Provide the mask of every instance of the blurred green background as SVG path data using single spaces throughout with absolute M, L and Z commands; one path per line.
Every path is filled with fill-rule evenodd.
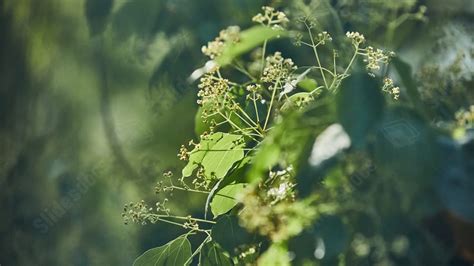
M 123 204 L 140 199 L 154 199 L 153 186 L 164 171 L 182 166 L 175 155 L 181 145 L 194 136 L 195 86 L 185 81 L 192 71 L 206 62 L 199 48 L 215 36 L 221 28 L 235 24 L 244 28 L 251 25 L 251 17 L 258 12 L 263 4 L 289 5 L 319 1 L 204 0 L 1 0 L 0 6 L 0 265 L 129 265 L 143 250 L 163 244 L 178 235 L 173 227 L 161 224 L 152 226 L 124 225 L 121 216 Z M 385 18 L 370 17 L 370 21 L 359 20 L 367 10 L 348 4 L 358 1 L 331 1 L 338 4 L 344 2 L 349 7 L 340 14 L 353 24 L 343 24 L 343 28 L 355 28 L 376 38 L 384 28 L 368 28 L 366 23 L 386 23 Z M 390 48 L 403 51 L 401 43 L 405 40 L 405 52 L 415 66 L 421 65 L 430 54 L 412 55 L 425 48 L 431 32 L 425 27 L 424 42 L 416 42 L 406 30 L 399 33 L 398 43 L 390 42 Z M 444 1 L 423 1 L 439 17 L 467 16 L 467 22 L 474 12 L 472 1 L 454 1 L 448 7 Z M 196 201 L 184 194 L 174 198 L 172 209 L 182 214 L 190 213 L 201 214 Z M 360 17 L 352 18 L 354 9 L 362 12 Z M 407 24 L 405 29 L 416 30 L 416 24 Z M 436 25 L 437 19 L 432 19 L 429 25 Z
M 175 237 L 175 229 L 166 225 L 143 227 L 136 225 L 125 226 L 121 217 L 123 205 L 129 201 L 154 198 L 153 186 L 163 171 L 178 167 L 177 151 L 180 145 L 194 136 L 195 89 L 185 81 L 191 72 L 205 62 L 199 48 L 227 24 L 249 25 L 251 15 L 258 11 L 262 3 L 254 0 L 199 1 L 183 0 L 92 0 L 7 0 L 0 2 L 0 177 L 0 265 L 129 265 L 145 249 L 159 245 Z M 193 209 L 192 201 L 184 194 L 178 198 L 179 206 L 172 209 L 183 213 Z

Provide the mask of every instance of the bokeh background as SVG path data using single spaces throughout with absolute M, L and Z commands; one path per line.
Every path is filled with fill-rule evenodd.
M 0 5 L 0 265 L 129 265 L 146 249 L 163 244 L 177 235 L 175 228 L 161 224 L 150 226 L 124 225 L 121 214 L 124 203 L 141 199 L 158 199 L 153 190 L 154 184 L 164 171 L 176 169 L 182 166 L 175 155 L 181 144 L 194 137 L 194 119 L 197 106 L 195 85 L 187 83 L 187 78 L 192 71 L 206 62 L 199 48 L 215 36 L 221 28 L 235 24 L 245 28 L 251 25 L 251 18 L 265 4 L 294 8 L 322 1 L 202 0 L 1 0 Z M 416 68 L 428 62 L 443 67 L 451 67 L 459 51 L 471 51 L 467 66 L 467 79 L 472 81 L 472 20 L 474 5 L 472 0 L 379 1 L 379 9 L 362 3 L 378 1 L 346 1 L 329 1 L 345 20 L 341 26 L 345 29 L 357 29 L 386 47 L 396 50 Z M 421 25 L 417 22 L 406 23 L 391 41 L 383 33 L 391 19 L 387 14 L 396 15 L 401 2 L 415 10 L 422 4 L 427 5 L 429 22 Z M 196 213 L 199 217 L 198 201 L 185 194 L 175 197 L 171 208 L 179 214 Z M 455 112 L 457 107 L 441 96 L 429 94 L 434 100 L 432 110 L 441 121 Z M 441 44 L 440 55 L 431 55 L 430 48 Z M 314 15 L 329 16 L 323 12 Z M 440 43 L 435 40 L 444 40 L 447 44 Z

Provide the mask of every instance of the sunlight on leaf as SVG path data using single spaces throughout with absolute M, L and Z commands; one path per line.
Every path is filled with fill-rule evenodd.
M 244 153 L 243 149 L 245 145 L 242 136 L 218 132 L 201 141 L 198 149 L 194 149 L 191 153 L 188 164 L 183 168 L 182 173 L 184 177 L 191 176 L 194 170 L 200 165 L 204 168 L 206 177 L 211 178 L 214 176 L 220 179 L 224 177 L 231 168 L 235 162 L 239 161 L 244 157 Z
M 236 196 L 245 188 L 246 184 L 239 183 L 241 184 L 237 184 L 229 185 L 218 191 L 218 194 L 216 194 L 211 203 L 211 210 L 215 217 L 216 217 L 225 213 L 232 209 L 238 202 Z
M 230 258 L 229 257 L 222 248 L 221 248 L 215 243 L 211 241 L 204 245 L 200 253 L 199 261 L 199 265 L 202 266 L 229 266 L 233 265 Z
M 185 262 L 191 257 L 192 252 L 191 249 L 191 245 L 186 235 L 183 235 L 169 242 L 163 246 L 151 249 L 147 251 L 137 258 L 133 264 L 135 266 L 147 266 L 152 265 L 156 266 L 165 265 L 189 265 Z

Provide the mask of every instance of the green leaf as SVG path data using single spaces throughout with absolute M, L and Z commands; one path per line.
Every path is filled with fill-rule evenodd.
M 151 249 L 147 251 L 140 256 L 134 261 L 133 266 L 151 266 L 149 265 L 157 266 L 164 265 L 168 266 L 173 265 L 189 265 L 188 259 L 192 256 L 191 245 L 186 235 L 182 235 L 175 239 L 162 246 Z
M 240 183 L 238 184 L 228 185 L 217 192 L 211 203 L 211 210 L 215 217 L 226 213 L 234 207 L 238 202 L 235 197 L 246 187 L 246 184 Z
M 215 242 L 211 241 L 204 245 L 200 253 L 199 262 L 199 266 L 232 266 L 233 264 L 231 260 L 224 250 L 218 246 Z
M 268 27 L 260 26 L 256 26 L 241 32 L 240 37 L 240 41 L 236 43 L 231 44 L 227 44 L 221 56 L 219 56 L 216 60 L 219 65 L 224 66 L 231 63 L 233 59 L 244 53 L 249 51 L 254 48 L 262 44 L 266 40 L 270 40 L 287 34 L 285 31 L 273 29 Z
M 308 78 L 306 78 L 302 80 L 296 85 L 299 87 L 304 90 L 308 92 L 311 92 L 316 89 L 318 84 L 317 84 L 316 80 Z
M 200 141 L 199 149 L 195 149 L 191 151 L 188 164 L 183 168 L 182 173 L 183 177 L 191 176 L 196 168 L 200 165 L 204 168 L 206 178 L 218 177 L 219 179 L 224 177 L 231 168 L 235 162 L 239 161 L 244 157 L 244 153 L 243 149 L 245 145 L 242 135 L 236 135 L 219 132 L 211 135 L 207 138 Z
M 242 245 L 251 243 L 253 239 L 253 235 L 252 235 L 239 225 L 238 217 L 231 215 L 223 215 L 218 219 L 216 223 L 213 227 L 211 233 L 211 238 L 215 241 L 223 248 L 231 254 L 234 254 L 236 248 Z
M 245 156 L 240 162 L 236 164 L 229 174 L 225 176 L 225 177 L 215 184 L 215 185 L 211 190 L 206 200 L 205 211 L 205 217 L 207 217 L 208 210 L 210 206 L 211 201 L 214 197 L 217 192 L 218 191 L 228 185 L 235 182 L 236 183 L 242 182 L 245 178 L 245 174 L 247 170 L 250 163 L 252 157 L 250 156 Z
M 353 147 L 360 148 L 365 145 L 369 133 L 380 118 L 382 114 L 384 106 L 383 97 L 381 93 L 381 86 L 377 79 L 370 77 L 367 73 L 361 72 L 356 72 L 348 78 L 343 81 L 342 86 L 337 99 L 337 104 L 339 120 L 343 127 L 350 137 Z

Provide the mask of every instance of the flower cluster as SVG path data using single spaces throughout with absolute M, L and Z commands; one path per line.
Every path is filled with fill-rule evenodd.
M 246 89 L 249 93 L 246 97 L 246 99 L 254 101 L 262 100 L 263 98 L 262 93 L 261 95 L 262 89 L 262 88 L 261 84 L 251 84 L 247 86 L 246 85 Z
M 197 94 L 199 98 L 197 102 L 198 104 L 203 105 L 208 103 L 215 104 L 219 105 L 219 103 L 223 103 L 226 99 L 230 95 L 227 93 L 230 89 L 228 80 L 223 78 L 214 76 L 214 73 L 210 73 L 205 75 L 200 79 L 200 83 L 198 86 L 199 90 Z M 222 106 L 216 106 L 218 108 Z
M 318 44 L 322 44 L 323 45 L 328 41 L 332 41 L 332 37 L 331 36 L 328 32 L 324 31 L 320 33 L 318 33 L 317 37 L 316 41 L 317 39 Z
M 189 158 L 189 152 L 185 145 L 181 145 L 178 155 L 178 158 L 183 161 L 187 161 Z
M 143 200 L 139 202 L 131 202 L 125 205 L 123 210 L 122 217 L 124 219 L 124 223 L 127 224 L 131 222 L 140 224 L 145 225 L 149 222 L 152 223 L 156 223 L 158 220 L 157 216 L 152 214 L 154 211 L 168 215 L 170 211 L 165 205 L 169 199 L 164 199 L 163 202 L 157 202 L 155 208 L 149 207 Z
M 272 186 L 266 189 L 267 191 L 267 196 L 270 201 L 270 205 L 273 205 L 277 203 L 285 200 L 294 201 L 295 197 L 294 189 L 295 185 L 291 180 L 291 173 L 293 170 L 291 166 L 286 169 L 279 171 L 274 172 L 272 171 L 269 172 L 269 178 L 270 179 L 266 180 L 271 182 Z
M 394 86 L 394 84 L 393 80 L 389 78 L 385 78 L 383 82 L 383 85 L 382 89 L 383 91 L 389 93 L 391 96 L 392 94 L 393 99 L 398 100 L 400 96 L 400 89 L 398 86 Z
M 352 42 L 354 46 L 358 47 L 361 44 L 365 42 L 365 38 L 364 35 L 363 35 L 358 32 L 347 32 L 346 34 L 347 38 L 351 39 Z
M 273 7 L 265 6 L 261 9 L 265 12 L 255 15 L 252 19 L 253 22 L 259 23 L 266 26 L 270 26 L 275 29 L 281 29 L 285 24 L 289 22 L 288 18 L 287 17 L 283 12 L 275 10 Z
M 203 54 L 207 55 L 210 59 L 214 59 L 222 54 L 224 47 L 226 43 L 235 43 L 239 41 L 240 39 L 240 28 L 237 26 L 231 26 L 226 29 L 221 31 L 220 32 L 218 37 L 216 37 L 214 41 L 208 42 L 207 46 L 203 46 L 201 50 Z
M 270 206 L 268 197 L 251 188 L 247 193 L 241 194 L 240 200 L 244 207 L 239 216 L 241 225 L 251 232 L 256 232 L 261 235 L 269 237 L 272 241 L 277 242 L 284 241 L 299 233 L 312 222 L 316 214 L 314 208 L 303 202 L 283 200 Z
M 395 56 L 395 52 L 385 52 L 384 50 L 380 49 L 376 49 L 371 46 L 368 46 L 368 47 L 364 49 L 364 55 L 367 57 L 363 60 L 368 64 L 366 66 L 369 71 L 376 71 L 380 69 L 380 64 L 388 64 L 391 58 Z
M 214 180 L 215 182 L 215 176 L 211 175 L 206 177 L 205 170 L 203 167 L 199 167 L 197 170 L 196 176 L 192 181 L 192 185 L 197 189 L 204 189 L 206 190 L 210 188 L 213 182 Z
M 292 60 L 293 59 L 287 59 L 282 57 L 281 52 L 276 52 L 272 55 L 267 57 L 265 67 L 263 72 L 262 81 L 269 83 L 277 83 L 281 81 L 286 81 L 290 75 L 292 71 L 296 70 L 297 68 Z

